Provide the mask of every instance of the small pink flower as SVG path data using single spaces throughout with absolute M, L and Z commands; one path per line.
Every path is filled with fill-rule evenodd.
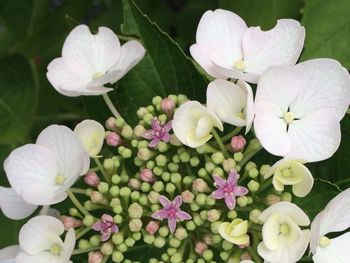
M 88 263 L 101 263 L 103 259 L 103 255 L 102 253 L 98 251 L 99 252 L 94 252 L 90 253 L 88 259 Z
M 120 136 L 120 135 L 115 132 L 107 132 L 105 137 L 107 144 L 108 145 L 114 147 L 119 146 L 121 144 L 122 140 Z
M 161 102 L 161 107 L 162 111 L 168 115 L 169 116 L 171 116 L 173 113 L 175 107 L 175 103 L 172 99 L 168 98 L 164 98 Z
M 95 187 L 100 183 L 100 179 L 96 173 L 94 172 L 89 172 L 85 175 L 84 179 L 85 183 L 90 186 Z
M 214 175 L 213 176 L 215 182 L 214 185 L 216 186 L 217 190 L 212 193 L 212 197 L 216 199 L 225 199 L 225 202 L 227 206 L 230 210 L 234 210 L 236 203 L 236 196 L 243 196 L 247 194 L 249 192 L 247 188 L 240 186 L 237 184 L 239 176 L 236 171 L 232 170 L 231 171 L 227 180 L 222 179 L 220 176 Z
M 101 240 L 103 242 L 104 242 L 108 240 L 110 238 L 111 234 L 116 233 L 119 231 L 118 226 L 114 223 L 113 218 L 112 216 L 105 214 L 103 216 L 102 214 L 101 220 L 98 221 L 92 225 L 92 229 L 96 231 L 100 231 L 101 235 L 102 233 Z
M 145 182 L 154 182 L 156 178 L 155 177 L 152 171 L 153 170 L 147 169 L 142 169 L 140 175 L 140 179 Z
M 162 195 L 160 195 L 159 200 L 160 202 L 163 207 L 163 209 L 157 211 L 151 215 L 152 218 L 160 220 L 167 219 L 168 219 L 168 226 L 170 230 L 171 233 L 175 233 L 174 232 L 176 228 L 176 223 L 178 219 L 183 220 L 188 220 L 192 219 L 191 215 L 188 214 L 188 213 L 181 210 L 180 207 L 182 203 L 182 197 L 180 196 L 176 196 L 174 200 L 170 201 L 169 199 Z
M 200 241 L 196 243 L 195 246 L 195 252 L 200 255 L 207 249 L 208 249 L 208 248 L 207 244 L 201 241 Z
M 153 148 L 157 146 L 160 141 L 169 142 L 170 140 L 170 136 L 169 131 L 171 130 L 172 126 L 172 124 L 170 120 L 166 125 L 161 125 L 161 123 L 155 118 L 153 118 L 151 125 L 152 129 L 145 132 L 143 136 L 146 139 L 150 139 L 151 141 L 148 146 Z
M 241 152 L 243 151 L 246 144 L 246 140 L 245 139 L 242 135 L 240 135 L 232 137 L 231 142 L 231 146 L 234 152 Z
M 155 221 L 151 221 L 147 224 L 146 229 L 146 231 L 151 235 L 155 234 L 158 231 L 159 227 L 159 223 Z

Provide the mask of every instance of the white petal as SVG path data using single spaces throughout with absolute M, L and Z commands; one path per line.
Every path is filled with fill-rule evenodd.
M 247 29 L 245 22 L 237 15 L 232 12 L 220 9 L 213 11 L 209 10 L 204 13 L 198 25 L 196 36 L 196 43 L 211 48 L 220 59 L 225 65 L 234 66 L 235 62 L 242 59 L 242 49 L 241 45 L 243 36 Z
M 335 153 L 339 146 L 341 138 L 341 134 L 340 125 L 335 113 L 334 109 L 320 109 L 310 114 L 299 120 L 293 121 L 289 126 L 288 135 L 291 142 L 291 149 L 287 156 L 289 158 L 293 158 L 302 159 L 311 162 L 324 160 L 330 157 Z
M 76 125 L 74 132 L 78 137 L 83 145 L 86 151 L 89 153 L 90 157 L 96 157 L 99 153 L 101 150 L 103 145 L 105 134 L 105 130 L 103 126 L 99 123 L 93 120 L 84 120 Z
M 266 32 L 261 30 L 260 27 L 252 27 L 245 33 L 242 44 L 244 56 L 244 62 L 246 66 L 245 72 L 261 75 L 269 66 L 288 65 L 293 65 L 297 62 L 303 47 L 305 35 L 305 30 L 298 21 L 290 19 L 282 19 L 277 21 L 277 25 L 271 30 Z
M 241 80 L 237 80 L 237 85 L 241 87 L 245 91 L 247 99 L 246 105 L 245 108 L 246 128 L 246 130 L 245 134 L 247 134 L 251 128 L 254 118 L 254 108 L 255 110 L 254 101 L 254 95 L 251 86 L 247 83 Z
M 99 27 L 97 34 L 92 34 L 86 25 L 79 25 L 72 30 L 66 39 L 62 51 L 62 57 L 71 57 L 76 58 L 88 65 L 94 70 L 93 74 L 97 73 L 104 74 L 117 62 L 120 57 L 121 50 L 119 40 L 117 36 L 113 31 L 106 27 Z
M 338 121 L 339 121 L 343 118 L 350 104 L 350 76 L 348 71 L 337 61 L 330 59 L 315 59 L 303 62 L 297 65 L 297 68 L 302 71 L 306 79 L 305 86 L 302 91 L 302 92 L 296 101 L 292 103 L 291 108 L 299 118 L 304 116 L 321 108 L 328 107 L 335 108 Z
M 236 126 L 246 126 L 246 121 L 243 115 L 243 110 L 247 103 L 247 97 L 245 91 L 239 86 L 229 81 L 224 80 L 216 79 L 209 84 L 207 90 L 207 107 L 212 111 L 224 122 L 229 123 Z
M 246 81 L 250 83 L 254 83 L 254 84 L 258 83 L 259 77 L 259 76 L 253 73 L 246 73 L 236 69 L 234 66 L 235 62 L 230 65 L 225 64 L 216 54 L 213 54 L 211 59 L 215 69 L 218 73 L 222 75 L 226 78 L 231 78 L 238 79 Z
M 78 175 L 81 175 L 86 173 L 89 167 L 90 160 L 88 155 L 79 139 L 72 130 L 65 126 L 51 125 L 42 131 L 39 136 L 37 140 L 37 144 L 43 145 L 51 149 L 55 153 L 58 169 L 59 174 L 67 177 L 67 179 L 64 183 L 65 188 L 69 188 L 76 180 Z
M 278 213 L 274 213 L 269 216 L 263 226 L 262 231 L 264 245 L 270 250 L 274 250 L 278 249 L 280 245 L 281 245 L 279 241 L 280 227 L 280 219 L 282 215 Z
M 306 226 L 310 224 L 310 221 L 307 215 L 296 205 L 292 203 L 286 202 L 282 201 L 284 202 L 279 202 L 274 204 L 268 208 L 266 209 L 260 214 L 259 219 L 264 222 L 273 214 L 275 213 L 279 213 L 287 215 L 297 224 L 301 226 Z
M 55 244 L 59 245 L 63 245 L 63 243 L 59 236 L 63 234 L 64 230 L 64 226 L 62 222 L 54 217 L 48 216 L 38 216 L 29 220 L 21 229 L 19 235 L 19 243 L 21 248 L 25 252 L 32 255 L 40 253 L 44 251 L 50 250 L 51 246 Z
M 9 246 L 5 248 L 1 249 L 0 250 L 0 262 L 3 263 L 13 263 L 15 262 L 14 259 L 18 253 L 20 249 L 18 245 L 12 245 L 14 246 Z
M 57 170 L 56 159 L 53 151 L 46 147 L 40 145 L 28 144 L 16 149 L 10 154 L 5 163 L 4 168 L 10 183 L 16 193 L 22 196 L 23 199 L 28 203 L 39 205 L 43 205 L 50 204 L 55 192 L 60 188 L 55 185 L 55 179 L 58 173 Z M 43 192 L 37 192 L 37 187 L 42 188 Z M 26 196 L 28 192 L 30 196 Z
M 293 174 L 294 172 L 301 175 L 303 179 L 302 180 L 301 182 L 296 184 L 292 186 L 292 190 L 294 194 L 298 197 L 304 197 L 310 192 L 312 188 L 314 183 L 314 179 L 311 173 L 307 167 L 300 163 L 297 162 L 293 164 L 292 170 Z
M 69 262 L 70 257 L 71 257 L 75 246 L 76 240 L 75 232 L 73 228 L 69 229 L 66 235 L 63 247 L 62 250 L 63 248 L 61 255 L 60 255 L 64 263 L 65 262 Z
M 15 262 L 18 263 L 49 263 L 47 262 L 53 263 L 68 263 L 68 261 L 64 262 L 62 262 L 62 261 L 59 256 L 53 254 L 47 251 L 46 252 L 42 252 L 38 254 L 34 255 L 31 255 L 24 252 L 20 252 L 16 258 Z
M 38 206 L 26 203 L 20 195 L 19 195 L 11 188 L 0 187 L 0 207 L 5 216 L 11 219 L 18 220 L 23 219 L 29 216 L 30 215 L 36 210 Z
M 218 129 L 223 130 L 222 124 L 215 114 L 211 113 L 207 108 L 196 101 L 188 101 L 180 106 L 175 113 L 172 125 L 175 134 L 180 141 L 184 144 L 190 147 L 195 148 L 200 146 L 207 142 L 212 136 L 208 131 L 211 131 L 213 127 L 217 127 Z M 203 133 L 197 126 L 206 131 L 206 134 Z M 195 135 L 201 135 L 199 137 Z

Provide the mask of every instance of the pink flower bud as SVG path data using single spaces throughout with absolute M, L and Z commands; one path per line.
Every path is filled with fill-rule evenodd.
M 195 191 L 201 192 L 205 192 L 209 190 L 207 183 L 202 179 L 200 178 L 195 180 L 194 180 L 192 184 L 192 186 Z
M 208 247 L 206 243 L 199 241 L 201 242 L 197 242 L 195 246 L 195 252 L 200 255 L 205 251 Z
M 108 204 L 108 202 L 104 196 L 99 192 L 97 191 L 93 191 L 90 196 L 90 198 L 93 203 L 105 205 L 106 204 Z
M 209 210 L 207 214 L 207 218 L 209 222 L 214 222 L 220 219 L 221 214 L 219 210 L 214 209 L 210 209 L 212 210 Z
M 145 182 L 154 182 L 156 178 L 155 177 L 152 171 L 153 170 L 147 169 L 142 169 L 140 175 L 140 179 Z
M 73 217 L 66 216 L 62 216 L 61 219 L 61 220 L 64 225 L 65 230 L 67 231 L 71 228 L 75 228 L 80 226 L 82 225 L 82 221 L 78 220 Z
M 239 245 L 239 248 L 243 249 L 250 246 L 250 240 L 247 240 L 249 241 L 245 244 L 241 245 Z
M 89 253 L 88 262 L 89 263 L 101 263 L 103 259 L 103 255 L 102 253 L 98 251 L 99 252 L 93 252 Z
M 100 183 L 100 179 L 96 173 L 94 172 L 89 172 L 85 175 L 84 179 L 85 183 L 90 186 L 95 187 Z
M 116 119 L 113 117 L 109 117 L 105 123 L 106 128 L 113 131 L 116 131 Z
M 129 186 L 135 190 L 139 190 L 141 186 L 141 183 L 138 179 L 132 178 L 129 180 Z
M 106 136 L 105 137 L 107 144 L 108 145 L 114 147 L 119 146 L 121 144 L 122 140 L 120 136 L 120 135 L 115 132 L 106 132 Z
M 204 235 L 203 239 L 206 244 L 208 245 L 212 245 L 213 243 L 212 236 L 209 234 L 205 234 L 207 235 Z
M 175 107 L 175 103 L 172 99 L 168 98 L 164 98 L 161 102 L 161 108 L 164 113 L 165 113 L 169 116 L 171 116 L 173 113 L 173 111 Z
M 146 231 L 151 235 L 153 235 L 158 231 L 159 227 L 159 222 L 154 221 L 150 221 L 147 225 L 146 227 Z
M 252 260 L 252 259 L 251 255 L 247 252 L 243 252 L 240 257 L 241 262 L 242 261 L 247 260 L 249 261 L 250 260 Z
M 231 146 L 234 152 L 241 152 L 243 151 L 246 144 L 246 140 L 245 139 L 242 135 L 240 135 L 232 137 L 231 142 Z
M 184 203 L 192 203 L 194 199 L 194 197 L 193 193 L 188 190 L 187 190 L 183 192 L 182 191 L 181 197 L 182 195 L 182 199 Z
M 270 206 L 276 203 L 280 202 L 280 200 L 281 200 L 279 196 L 272 194 L 270 194 L 266 196 L 265 200 L 267 205 Z

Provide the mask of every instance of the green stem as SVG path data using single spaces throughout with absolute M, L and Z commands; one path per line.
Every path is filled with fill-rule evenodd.
M 215 129 L 214 130 L 213 128 L 212 133 L 217 143 L 225 157 L 228 158 L 229 156 L 229 154 L 219 135 Z
M 100 246 L 94 246 L 96 247 L 92 247 L 87 249 L 75 249 L 72 254 L 73 255 L 75 255 L 87 253 L 91 251 L 95 251 L 100 249 L 102 247 Z
M 75 194 L 86 194 L 86 190 L 85 189 L 75 188 L 70 188 L 70 191 Z
M 243 154 L 244 157 L 238 164 L 242 167 L 257 153 L 263 148 L 257 139 L 252 139 L 250 143 L 246 150 Z
M 108 255 L 106 255 L 103 259 L 101 263 L 106 263 L 108 260 L 110 256 Z
M 91 168 L 90 167 L 89 172 L 94 172 L 99 171 L 99 168 L 97 167 L 93 167 L 95 168 Z
M 86 216 L 90 215 L 90 214 L 79 201 L 75 196 L 73 192 L 70 190 L 68 190 L 67 193 L 69 197 L 73 203 L 80 211 L 80 212 Z
M 90 227 L 86 227 L 86 228 L 77 233 L 76 238 L 77 240 L 90 231 L 92 229 Z
M 242 128 L 243 127 L 236 127 L 233 131 L 222 137 L 221 140 L 224 142 L 231 139 L 231 138 L 239 133 Z
M 102 96 L 107 106 L 111 112 L 116 118 L 121 117 L 121 116 L 115 107 L 107 93 L 105 94 L 102 95 Z
M 106 181 L 106 182 L 110 183 L 110 181 L 106 171 L 105 170 L 102 164 L 98 158 L 94 158 L 94 160 L 96 164 L 99 169 L 99 170 L 102 174 Z
M 252 248 L 253 247 L 247 247 L 247 250 L 254 260 L 255 263 L 262 263 L 262 260 L 261 259 L 257 254 Z

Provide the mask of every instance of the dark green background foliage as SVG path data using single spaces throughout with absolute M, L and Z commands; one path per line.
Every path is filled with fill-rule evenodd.
M 138 107 L 149 104 L 151 98 L 156 95 L 165 96 L 172 93 L 183 93 L 198 100 L 203 100 L 208 79 L 198 71 L 188 55 L 188 48 L 195 40 L 195 31 L 201 15 L 208 9 L 224 8 L 239 13 L 251 27 L 260 25 L 264 30 L 271 29 L 279 18 L 292 18 L 300 20 L 306 29 L 305 47 L 300 60 L 321 57 L 326 57 L 338 59 L 345 67 L 350 68 L 350 0 L 159 0 L 135 0 L 138 7 L 130 0 L 20 0 L 16 1 L 0 0 L 0 161 L 2 162 L 13 148 L 25 143 L 34 141 L 38 133 L 45 127 L 53 123 L 62 123 L 72 127 L 81 119 L 89 117 L 102 121 L 108 116 L 108 110 L 100 105 L 104 102 L 100 97 L 78 98 L 71 98 L 60 95 L 51 87 L 46 78 L 46 67 L 52 59 L 59 56 L 65 38 L 71 29 L 78 23 L 86 23 L 94 30 L 103 25 L 111 28 L 124 40 L 131 37 L 141 40 L 147 50 L 145 58 L 121 80 L 111 96 L 116 103 L 118 108 L 131 124 L 135 121 L 135 112 Z M 342 143 L 337 153 L 330 159 L 321 163 L 309 164 L 317 183 L 309 197 L 296 201 L 312 217 L 329 199 L 341 190 L 350 186 L 350 117 L 347 115 L 342 122 Z M 0 215 L 0 247 L 17 243 L 18 230 L 23 222 L 12 222 Z M 2 170 L 0 179 L 1 185 L 9 184 Z M 262 153 L 255 158 L 265 159 L 266 154 Z M 68 205 L 63 203 L 62 210 Z

